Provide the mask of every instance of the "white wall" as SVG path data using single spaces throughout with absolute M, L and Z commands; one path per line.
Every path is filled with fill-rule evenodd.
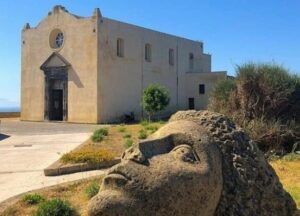
M 151 30 L 120 22 L 103 17 L 103 21 L 99 26 L 99 72 L 99 95 L 98 100 L 100 101 L 99 112 L 99 122 L 105 122 L 110 121 L 133 111 L 138 118 L 142 116 L 141 102 L 142 92 L 145 87 L 152 83 L 158 83 L 164 86 L 170 91 L 171 99 L 170 104 L 167 109 L 162 115 L 172 113 L 179 109 L 187 109 L 187 92 L 190 86 L 190 79 L 186 78 L 187 72 L 200 73 L 206 73 L 211 72 L 211 56 L 203 53 L 201 42 L 194 41 Z M 152 45 L 152 61 L 148 62 L 144 60 L 144 51 L 146 42 Z M 124 41 L 124 58 L 117 57 L 117 38 L 122 38 Z M 174 48 L 174 66 L 169 65 L 169 48 Z M 194 71 L 189 71 L 189 54 L 194 53 Z M 195 80 L 200 78 L 195 76 Z

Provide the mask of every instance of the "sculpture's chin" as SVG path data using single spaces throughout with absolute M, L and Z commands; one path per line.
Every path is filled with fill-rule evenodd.
M 133 199 L 126 196 L 122 193 L 118 191 L 112 190 L 106 190 L 102 191 L 92 199 L 89 205 L 88 210 L 90 216 L 106 216 L 117 215 L 128 216 L 139 215 L 135 213 L 134 212 L 134 206 L 138 206 L 138 200 Z

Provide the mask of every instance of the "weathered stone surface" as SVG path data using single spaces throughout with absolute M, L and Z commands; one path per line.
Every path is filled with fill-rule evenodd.
M 110 169 L 101 186 L 99 194 L 92 199 L 89 206 L 89 216 L 111 216 L 116 215 L 129 216 L 141 215 L 146 216 L 151 215 L 162 216 L 177 215 L 202 216 L 241 215 L 250 216 L 257 215 L 288 216 L 293 215 L 296 209 L 295 203 L 287 192 L 285 192 L 274 171 L 266 161 L 254 142 L 238 127 L 223 115 L 206 111 L 186 111 L 177 113 L 171 117 L 169 123 L 156 132 L 148 139 L 129 149 L 123 154 L 121 163 Z

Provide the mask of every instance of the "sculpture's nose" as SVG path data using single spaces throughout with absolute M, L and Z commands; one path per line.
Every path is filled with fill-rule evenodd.
M 134 146 L 130 148 L 125 151 L 122 156 L 122 160 L 130 160 L 141 164 L 145 163 L 146 159 L 146 158 L 141 151 L 140 151 L 138 147 Z

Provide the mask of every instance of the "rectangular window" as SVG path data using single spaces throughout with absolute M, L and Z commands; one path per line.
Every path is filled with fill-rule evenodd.
M 172 65 L 173 67 L 174 63 L 174 49 L 169 49 L 169 65 Z
M 189 108 L 191 110 L 195 109 L 194 98 L 188 98 Z
M 199 87 L 199 94 L 205 94 L 205 85 L 204 84 L 200 84 Z
M 194 67 L 194 55 L 195 54 L 191 53 L 189 55 L 189 70 L 192 71 L 193 71 Z
M 151 49 L 151 45 L 150 44 L 146 44 L 145 47 L 145 59 L 147 62 L 151 62 L 152 58 L 152 56 L 150 55 L 152 55 L 151 51 L 152 53 Z
M 118 38 L 117 41 L 117 56 L 120 57 L 124 57 L 124 40 L 120 38 Z

